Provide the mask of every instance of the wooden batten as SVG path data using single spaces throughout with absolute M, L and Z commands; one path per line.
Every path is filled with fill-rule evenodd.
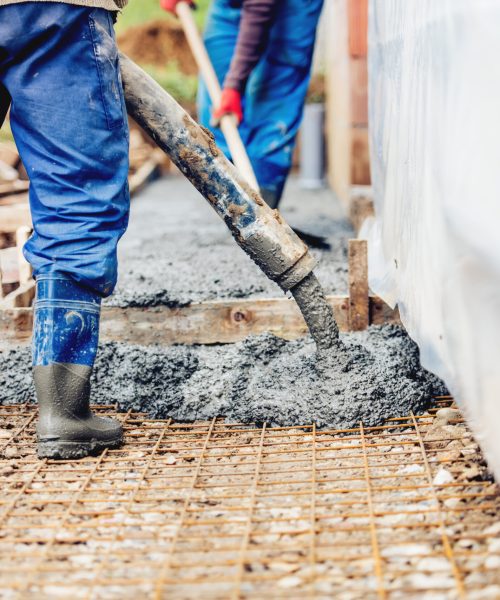
M 349 300 L 348 323 L 349 330 L 354 331 L 361 331 L 367 329 L 370 323 L 370 318 L 369 305 L 368 264 L 367 241 L 363 240 L 351 239 L 348 244 L 349 278 Z
M 14 233 L 21 227 L 26 226 L 31 228 L 32 224 L 29 206 L 28 204 L 14 204 L 16 205 L 4 206 L 0 206 L 0 233 Z
M 159 344 L 210 344 L 239 342 L 248 336 L 269 332 L 289 340 L 298 338 L 306 334 L 307 328 L 298 307 L 293 300 L 286 298 L 219 301 L 202 302 L 179 308 L 159 307 L 137 308 L 103 307 L 102 312 L 100 336 L 101 341 L 117 341 L 144 345 Z M 0 337 L 4 343 L 24 344 L 30 341 L 32 324 L 32 308 L 11 308 L 0 310 Z M 368 319 L 370 324 L 400 323 L 398 311 L 390 308 L 380 298 L 371 296 L 369 300 Z M 350 301 L 348 296 L 329 296 L 328 300 L 333 310 L 341 331 L 347 331 L 349 327 L 349 311 Z
M 32 268 L 24 256 L 23 251 L 24 245 L 30 237 L 32 231 L 31 227 L 23 226 L 16 230 L 16 246 L 19 277 L 19 281 L 20 285 L 30 282 L 32 275 Z
M 0 183 L 0 196 L 9 196 L 15 194 L 19 194 L 27 192 L 29 188 L 29 181 L 19 179 L 14 181 L 10 181 L 6 183 Z
M 350 90 L 349 42 L 348 19 L 348 5 L 347 0 L 333 0 L 328 5 L 326 15 L 331 33 L 327 38 L 326 49 L 326 120 L 327 142 L 327 163 L 328 180 L 332 188 L 345 206 L 349 206 L 351 180 L 351 113 Z
M 354 229 L 355 233 L 358 234 L 365 220 L 375 215 L 373 199 L 367 195 L 357 196 L 353 196 L 351 200 L 350 211 L 349 216 Z
M 151 157 L 142 164 L 133 175 L 129 176 L 129 189 L 131 195 L 135 195 L 144 188 L 147 184 L 160 176 L 163 159 L 163 153 L 158 150 L 153 150 L 151 153 Z
M 0 302 L 0 310 L 2 311 L 24 307 L 30 307 L 35 296 L 35 282 L 33 279 L 22 284 L 16 289 L 5 296 Z M 7 339 L 0 335 L 1 340 Z M 25 309 L 31 311 L 31 308 Z
M 330 27 L 331 33 L 326 46 L 326 122 L 328 153 L 328 181 L 349 212 L 351 199 L 351 189 L 353 185 L 369 185 L 371 180 L 368 132 L 368 81 L 367 56 L 368 0 L 331 0 L 325 15 Z

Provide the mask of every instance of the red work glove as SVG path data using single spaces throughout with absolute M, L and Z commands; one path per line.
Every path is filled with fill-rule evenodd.
M 231 114 L 235 115 L 238 125 L 240 124 L 243 118 L 241 95 L 237 90 L 229 88 L 224 88 L 222 91 L 220 106 L 213 111 L 213 120 L 215 125 L 218 125 L 222 116 Z
M 196 6 L 192 0 L 160 0 L 160 7 L 164 10 L 173 14 L 176 15 L 176 7 L 179 2 L 184 1 L 192 7 Z

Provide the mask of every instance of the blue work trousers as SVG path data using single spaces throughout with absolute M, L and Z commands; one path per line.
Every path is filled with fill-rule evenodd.
M 296 137 L 302 117 L 309 82 L 317 25 L 322 6 L 324 0 L 281 0 L 270 33 L 269 43 L 264 54 L 250 76 L 243 99 L 244 119 L 239 128 L 243 142 L 246 147 L 260 187 L 279 199 L 291 167 Z M 238 37 L 241 8 L 234 8 L 234 0 L 213 0 L 208 16 L 204 37 L 208 51 L 221 85 L 228 71 Z M 230 159 L 230 154 L 221 132 L 210 125 L 212 106 L 205 84 L 200 80 L 198 99 L 198 108 L 201 123 L 213 131 L 217 144 Z
M 0 80 L 12 97 L 10 119 L 13 135 L 30 179 L 30 202 L 34 232 L 25 246 L 25 256 L 33 267 L 35 276 L 67 277 L 98 296 L 105 297 L 113 291 L 117 277 L 117 243 L 127 227 L 129 210 L 128 175 L 128 128 L 111 13 L 102 9 L 96 9 L 56 2 L 26 2 L 0 7 Z

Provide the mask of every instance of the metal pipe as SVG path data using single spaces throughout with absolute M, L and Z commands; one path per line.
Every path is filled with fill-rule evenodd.
M 303 242 L 284 221 L 278 211 L 270 209 L 257 192 L 253 190 L 233 165 L 216 146 L 211 132 L 197 124 L 171 96 L 140 68 L 124 55 L 120 54 L 121 72 L 127 108 L 130 115 L 152 138 L 208 201 L 227 225 L 236 241 L 270 279 L 278 283 L 283 290 L 291 289 L 304 279 L 315 268 L 316 262 Z

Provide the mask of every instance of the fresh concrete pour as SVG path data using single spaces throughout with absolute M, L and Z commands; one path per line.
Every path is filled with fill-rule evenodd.
M 394 326 L 372 327 L 367 332 L 338 336 L 336 325 L 323 300 L 323 291 L 312 275 L 292 291 L 314 336 L 290 343 L 269 334 L 250 338 L 237 344 L 210 346 L 141 347 L 128 344 L 103 344 L 100 348 L 93 377 L 92 402 L 117 405 L 122 410 L 143 411 L 155 417 L 169 417 L 183 422 L 223 416 L 229 420 L 280 426 L 315 423 L 321 427 L 348 428 L 358 426 L 361 420 L 368 426 L 380 424 L 387 418 L 425 410 L 433 395 L 446 392 L 443 383 L 420 367 L 418 349 L 402 329 Z M 278 296 L 283 294 L 236 245 L 217 217 L 188 183 L 179 178 L 171 178 L 151 186 L 133 205 L 130 233 L 126 235 L 120 250 L 122 269 L 117 294 L 108 302 L 121 305 L 183 304 L 212 298 Z M 303 194 L 293 181 L 282 211 L 291 224 L 329 237 L 333 248 L 329 251 L 318 251 L 319 267 L 315 270 L 328 292 L 340 292 L 346 289 L 346 243 L 350 230 L 329 192 Z M 7 404 L 34 400 L 29 348 L 8 350 L 0 354 L 0 402 Z
M 104 404 L 117 404 L 119 409 L 145 412 L 154 417 L 168 417 L 178 421 L 205 420 L 220 416 L 232 421 L 280 426 L 315 423 L 320 427 L 346 428 L 357 427 L 361 420 L 367 426 L 378 425 L 388 417 L 407 416 L 411 410 L 416 413 L 426 410 L 432 397 L 446 392 L 443 383 L 420 366 L 418 348 L 401 328 L 392 325 L 371 328 L 365 332 L 340 335 L 347 350 L 341 354 L 325 359 L 310 338 L 289 342 L 268 334 L 249 338 L 239 343 L 219 346 L 192 346 L 148 347 L 111 343 L 101 344 L 92 381 L 92 402 Z M 5 404 L 34 401 L 34 390 L 31 377 L 29 348 L 0 352 L 0 399 Z M 335 369 L 329 362 L 333 357 Z

